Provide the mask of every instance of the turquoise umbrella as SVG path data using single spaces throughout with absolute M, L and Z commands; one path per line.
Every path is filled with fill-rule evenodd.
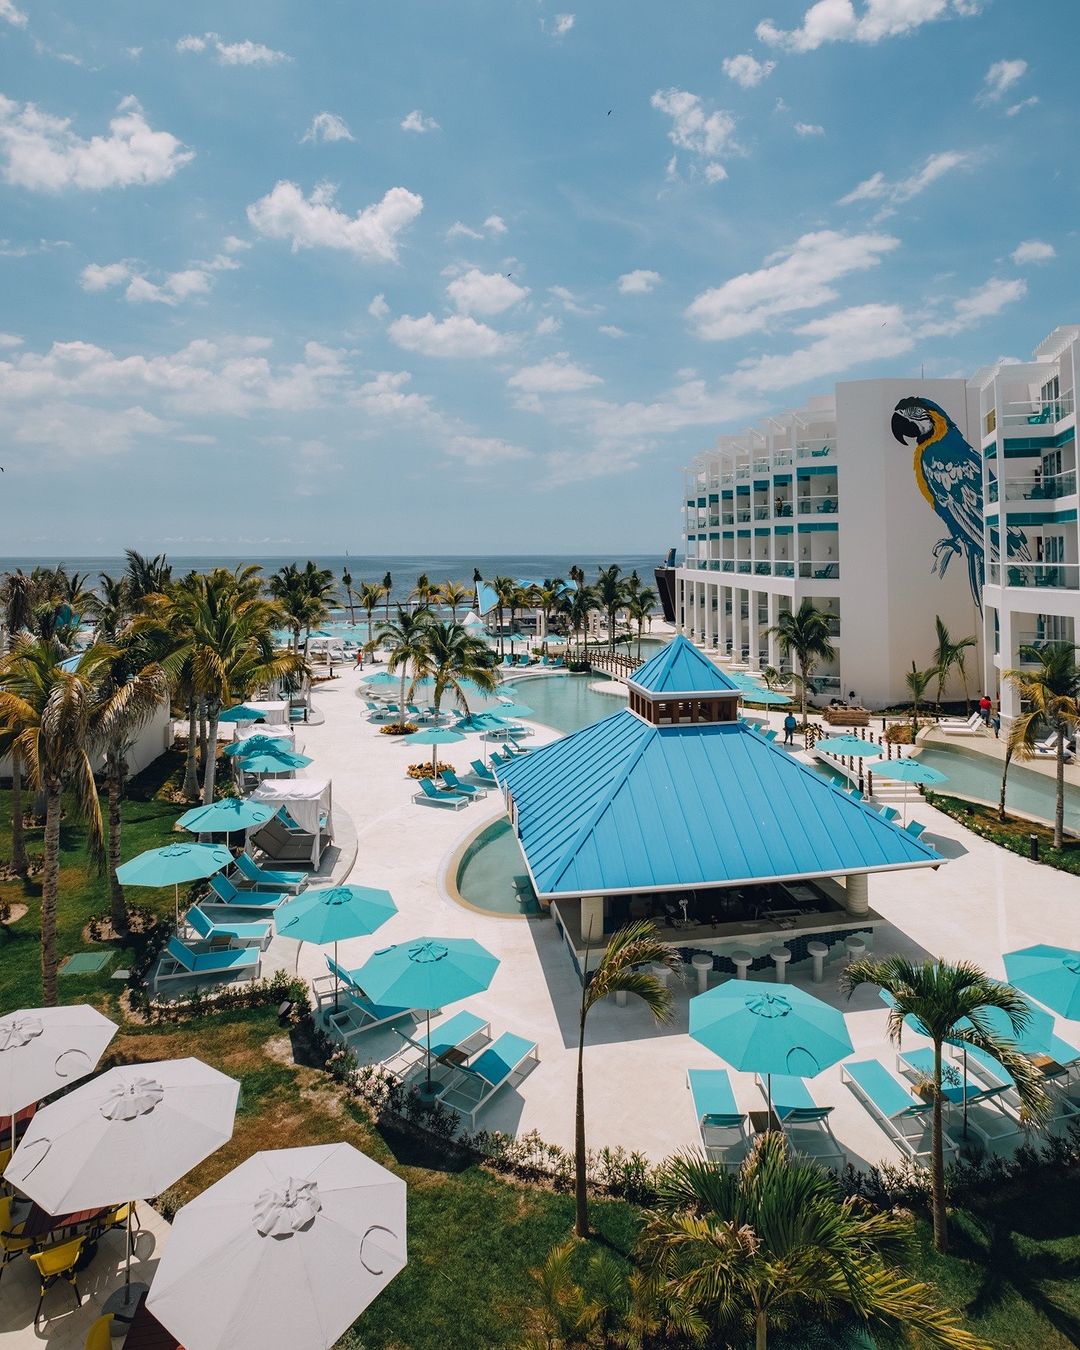
M 746 684 L 740 686 L 740 697 L 742 701 L 754 703 L 763 706 L 789 706 L 793 700 L 787 695 L 763 686 Z
M 430 1048 L 430 1014 L 433 1010 L 487 989 L 500 962 L 474 940 L 422 937 L 378 951 L 353 975 L 356 981 L 373 1002 L 395 1007 L 422 1009 L 426 1012 L 428 1046 L 426 1096 L 432 1096 Z
M 908 800 L 907 783 L 927 785 L 939 785 L 948 781 L 949 776 L 932 767 L 921 763 L 916 759 L 910 757 L 884 762 L 874 767 L 874 773 L 881 778 L 905 783 L 904 803 L 904 824 L 906 825 L 906 817 Z
M 361 676 L 361 681 L 367 685 L 380 686 L 387 685 L 400 686 L 400 676 L 383 669 L 380 669 L 369 674 Z
M 497 708 L 491 709 L 491 714 L 500 719 L 528 718 L 534 715 L 534 709 L 528 705 L 510 702 L 512 703 L 500 704 Z
M 797 987 L 769 985 L 754 981 L 734 979 L 689 1000 L 689 1034 L 737 1069 L 766 1075 L 768 1084 L 768 1106 L 771 1119 L 771 1074 L 776 1073 L 812 1078 L 853 1051 L 843 1013 Z
M 117 868 L 116 875 L 121 884 L 159 888 L 174 884 L 174 901 L 177 923 L 179 922 L 178 903 L 178 885 L 210 877 L 232 863 L 233 857 L 229 849 L 220 845 L 207 845 L 183 842 L 145 852 Z
M 814 748 L 836 757 L 846 757 L 864 758 L 881 756 L 883 752 L 882 748 L 874 743 L 852 735 L 841 735 L 817 740 Z
M 265 751 L 272 754 L 284 752 L 294 753 L 291 740 L 280 736 L 276 737 L 268 733 L 259 732 L 255 735 L 231 742 L 223 748 L 227 756 L 246 756 Z
M 389 891 L 349 885 L 313 889 L 279 907 L 273 917 L 278 935 L 322 945 L 333 941 L 335 973 L 334 1008 L 338 1009 L 339 993 L 337 971 L 339 941 L 372 934 L 398 911 Z
M 196 807 L 186 812 L 177 820 L 177 824 L 195 833 L 230 833 L 245 830 L 264 823 L 274 814 L 274 808 L 262 803 L 231 797 L 203 806 Z
M 459 719 L 455 724 L 457 730 L 469 732 L 474 731 L 501 731 L 503 725 L 496 712 L 492 710 L 491 712 L 472 713 Z
M 1080 951 L 1042 944 L 1004 954 L 1004 962 L 1007 976 L 1012 984 L 1058 1014 L 1071 1020 L 1080 1020 Z
M 256 775 L 283 773 L 308 766 L 313 762 L 311 758 L 305 755 L 290 751 L 275 752 L 265 751 L 257 751 L 251 754 L 242 754 L 238 756 L 238 762 L 245 773 Z
M 407 743 L 422 745 L 430 745 L 432 749 L 432 773 L 434 778 L 437 768 L 437 749 L 439 745 L 459 742 L 466 739 L 460 732 L 446 728 L 431 728 L 409 734 L 404 739 Z
M 234 723 L 265 720 L 266 714 L 260 710 L 241 703 L 223 711 L 219 716 L 219 723 Z

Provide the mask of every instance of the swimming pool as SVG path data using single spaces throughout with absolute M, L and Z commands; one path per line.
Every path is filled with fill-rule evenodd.
M 467 847 L 458 864 L 453 881 L 461 898 L 475 908 L 494 914 L 533 917 L 542 912 L 530 882 L 521 852 L 509 821 L 501 819 L 486 827 Z
M 627 706 L 627 700 L 621 697 L 597 693 L 589 688 L 590 683 L 604 677 L 593 675 L 549 675 L 525 677 L 503 686 L 515 699 L 534 709 L 530 720 L 539 721 L 563 733 L 576 731 L 620 710 Z
M 995 759 L 958 747 L 933 745 L 925 747 L 918 756 L 919 761 L 948 775 L 949 782 L 941 785 L 942 793 L 993 805 L 998 804 L 1003 765 Z M 1014 762 L 1008 772 L 1006 805 L 1008 810 L 1049 823 L 1053 822 L 1056 796 L 1054 779 Z M 1071 833 L 1080 835 L 1080 789 L 1066 783 L 1065 792 L 1065 829 Z

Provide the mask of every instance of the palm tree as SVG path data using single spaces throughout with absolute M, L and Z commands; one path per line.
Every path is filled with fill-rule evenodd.
M 965 714 L 970 711 L 970 702 L 967 682 L 965 652 L 977 646 L 977 639 L 973 635 L 954 641 L 948 629 L 939 616 L 935 616 L 936 643 L 933 660 L 933 670 L 937 678 L 937 702 L 940 707 L 944 686 L 952 670 L 956 669 L 961 678 L 964 692 Z
M 906 673 L 905 678 L 908 689 L 912 696 L 913 701 L 912 716 L 912 743 L 916 741 L 919 730 L 918 716 L 920 703 L 923 699 L 929 686 L 937 671 L 933 669 L 919 671 L 913 659 L 911 666 L 911 670 Z
M 807 720 L 807 692 L 810 679 L 819 662 L 832 661 L 836 653 L 830 639 L 829 627 L 830 616 L 815 607 L 810 599 L 803 599 L 797 611 L 782 611 L 776 626 L 768 630 L 768 636 L 776 636 L 782 654 L 788 659 L 795 657 L 799 670 L 801 720 L 804 728 Z
M 1006 739 L 998 806 L 998 819 L 1002 824 L 1007 822 L 1006 800 L 1008 775 L 1013 759 L 1024 760 L 1034 757 L 1036 752 L 1035 747 L 1039 736 L 1038 721 L 1033 718 L 1015 720 Z M 1018 687 L 1017 672 L 1006 672 L 1005 677 L 1014 687 Z
M 165 554 L 159 554 L 152 558 L 145 556 L 134 550 L 125 549 L 127 564 L 125 577 L 132 604 L 137 607 L 144 598 L 150 595 L 164 593 L 172 582 L 172 569 Z
M 447 581 L 439 588 L 438 596 L 442 603 L 451 609 L 452 621 L 456 623 L 456 612 L 459 607 L 467 605 L 472 593 L 465 585 L 452 581 Z
M 598 603 L 598 607 L 603 609 L 607 614 L 610 650 L 614 652 L 615 642 L 616 612 L 627 603 L 628 595 L 627 585 L 628 581 L 620 578 L 620 567 L 615 563 L 606 568 L 600 569 L 594 588 Z
M 427 657 L 427 628 L 431 621 L 430 611 L 423 608 L 412 610 L 398 604 L 396 611 L 396 622 L 380 624 L 377 636 L 379 640 L 388 643 L 387 669 L 390 674 L 400 670 L 401 687 L 399 703 L 402 721 L 405 717 L 406 683 L 411 670 L 413 685 Z
M 30 620 L 32 591 L 30 579 L 18 569 L 5 577 L 2 590 L 6 636 L 5 651 L 9 652 L 14 647 L 17 635 L 26 630 Z M 16 741 L 12 738 L 10 746 L 12 769 L 11 833 L 12 851 L 12 867 L 17 876 L 25 877 L 29 870 L 29 858 L 26 850 L 22 790 L 22 759 Z
M 381 584 L 362 582 L 357 593 L 357 601 L 366 614 L 367 626 L 367 646 L 374 647 L 374 631 L 372 617 L 374 611 L 385 598 L 387 593 Z
M 512 578 L 500 575 L 495 577 L 490 584 L 496 596 L 496 610 L 499 633 L 500 651 L 500 656 L 505 655 L 505 642 L 503 630 L 504 612 L 507 607 L 511 607 L 511 616 L 514 602 L 514 596 L 517 588 L 516 583 Z
M 498 685 L 498 678 L 491 666 L 489 648 L 483 640 L 469 634 L 461 624 L 430 621 L 423 628 L 422 638 L 423 656 L 413 663 L 414 678 L 432 678 L 434 687 L 432 700 L 437 725 L 443 696 L 448 690 L 453 692 L 459 708 L 468 716 L 469 708 L 463 682 L 467 680 L 485 693 L 493 693 Z M 433 746 L 432 765 L 434 774 L 437 747 Z
M 1020 744 L 1029 745 L 1034 741 L 1033 731 L 1038 727 L 1046 728 L 1055 737 L 1056 755 L 1056 795 L 1054 829 L 1054 849 L 1062 849 L 1064 830 L 1064 772 L 1066 736 L 1080 724 L 1080 671 L 1075 662 L 1075 647 L 1068 643 L 1052 643 L 1038 648 L 1024 647 L 1020 654 L 1036 668 L 1008 670 L 1005 676 L 1019 692 L 1024 709 L 1010 727 L 1009 741 L 1015 750 Z
M 583 634 L 583 640 L 587 646 L 588 616 L 601 607 L 595 588 L 579 584 L 569 599 L 568 618 L 572 632 L 576 635 L 580 630 Z
M 126 576 L 113 577 L 103 571 L 99 575 L 98 591 L 90 599 L 87 605 L 87 613 L 93 620 L 96 641 L 113 643 L 133 610 L 129 581 Z
M 637 658 L 641 660 L 641 648 L 643 628 L 647 621 L 651 627 L 652 616 L 659 601 L 658 593 L 651 587 L 641 587 L 631 596 L 627 609 L 628 619 L 637 626 Z
M 415 599 L 419 608 L 430 610 L 433 603 L 437 601 L 441 593 L 441 586 L 431 582 L 426 573 L 420 573 L 415 586 L 410 594 L 410 599 Z
M 355 619 L 352 584 L 353 579 L 347 565 L 342 574 L 342 584 L 344 588 L 348 605 L 350 617 L 350 624 L 355 624 Z
M 576 1090 L 575 1151 L 575 1232 L 580 1239 L 589 1236 L 584 1082 L 584 1046 L 588 1014 L 603 998 L 616 993 L 630 993 L 640 998 L 658 1023 L 668 1021 L 672 1010 L 672 995 L 665 982 L 648 968 L 657 965 L 675 973 L 682 966 L 679 954 L 666 945 L 654 925 L 644 921 L 629 924 L 612 935 L 596 969 L 590 972 L 588 966 L 591 943 L 603 936 L 590 931 L 585 934 L 585 953 L 579 1019 Z
M 299 637 L 301 629 L 305 630 L 304 650 L 306 655 L 312 629 L 326 620 L 330 607 L 337 599 L 333 574 L 327 569 L 322 569 L 309 560 L 301 570 L 294 563 L 284 566 L 268 580 L 268 589 L 286 615 L 294 636 L 293 641 L 294 650 L 299 650 Z
M 393 585 L 391 572 L 387 570 L 381 583 L 385 607 L 384 614 L 385 623 L 389 623 L 389 613 L 390 599 Z
M 659 1280 L 661 1290 L 706 1321 L 712 1333 L 709 1344 L 748 1345 L 752 1337 L 757 1350 L 767 1350 L 769 1330 L 855 1323 L 870 1343 L 905 1338 L 923 1345 L 991 1349 L 961 1326 L 957 1314 L 938 1306 L 932 1287 L 902 1275 L 897 1264 L 909 1253 L 913 1237 L 912 1221 L 898 1212 L 879 1212 L 858 1197 L 843 1198 L 833 1178 L 814 1162 L 793 1156 L 779 1130 L 760 1134 L 737 1172 L 726 1172 L 699 1155 L 680 1155 L 669 1161 L 662 1173 L 657 1206 L 647 1214 L 639 1245 L 648 1269 Z
M 545 579 L 542 586 L 534 586 L 534 601 L 542 616 L 543 622 L 542 650 L 545 657 L 547 653 L 547 639 L 552 614 L 562 606 L 568 595 L 567 585 L 561 577 Z
M 934 1247 L 944 1253 L 948 1246 L 945 1198 L 942 1109 L 942 1053 L 944 1043 L 972 1047 L 991 1055 L 1013 1077 L 1024 1113 L 1036 1122 L 1044 1116 L 1049 1103 L 1038 1071 L 1016 1048 L 1015 1041 L 1023 1034 L 1030 1017 L 1029 1005 L 1014 987 L 990 978 L 977 966 L 968 962 L 949 963 L 927 960 L 917 964 L 898 956 L 877 961 L 869 957 L 853 962 L 841 973 L 840 984 L 849 995 L 863 983 L 875 983 L 890 995 L 889 1038 L 899 1047 L 906 1019 L 933 1042 L 934 1068 L 930 1089 L 932 1096 L 932 1194 Z M 998 1009 L 1006 1015 L 1014 1036 L 1002 1037 L 985 1018 L 987 1009 Z
M 21 638 L 0 663 L 0 724 L 6 736 L 13 739 L 33 786 L 45 796 L 44 856 L 41 904 L 42 994 L 47 1007 L 58 1003 L 57 980 L 56 926 L 62 804 L 66 792 L 75 810 L 86 822 L 91 855 L 101 857 L 103 838 L 102 816 L 90 757 L 94 747 L 96 707 L 93 687 L 86 675 L 101 658 L 97 647 L 84 652 L 74 672 L 62 667 L 67 652 L 58 641 Z

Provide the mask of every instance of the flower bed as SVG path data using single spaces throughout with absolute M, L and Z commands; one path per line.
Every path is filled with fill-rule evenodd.
M 418 729 L 417 724 L 406 721 L 388 724 L 380 728 L 380 735 L 398 736 L 415 733 Z
M 433 772 L 431 761 L 425 761 L 421 763 L 409 765 L 407 771 L 408 778 L 415 780 L 425 779 L 431 779 L 439 776 L 446 772 L 457 773 L 454 764 L 438 761 Z

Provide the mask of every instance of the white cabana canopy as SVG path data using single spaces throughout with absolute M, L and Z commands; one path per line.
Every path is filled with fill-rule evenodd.
M 324 846 L 333 840 L 331 781 L 299 777 L 287 779 L 264 779 L 251 795 L 252 799 L 273 804 L 279 808 L 283 807 L 294 822 L 303 830 L 313 836 L 312 864 L 318 867 Z
M 265 723 L 245 722 L 237 724 L 235 739 L 239 740 L 251 737 L 270 737 L 295 742 L 295 728 L 289 723 Z
M 246 706 L 259 711 L 264 715 L 267 724 L 289 723 L 289 704 L 287 700 L 250 700 L 245 700 Z

